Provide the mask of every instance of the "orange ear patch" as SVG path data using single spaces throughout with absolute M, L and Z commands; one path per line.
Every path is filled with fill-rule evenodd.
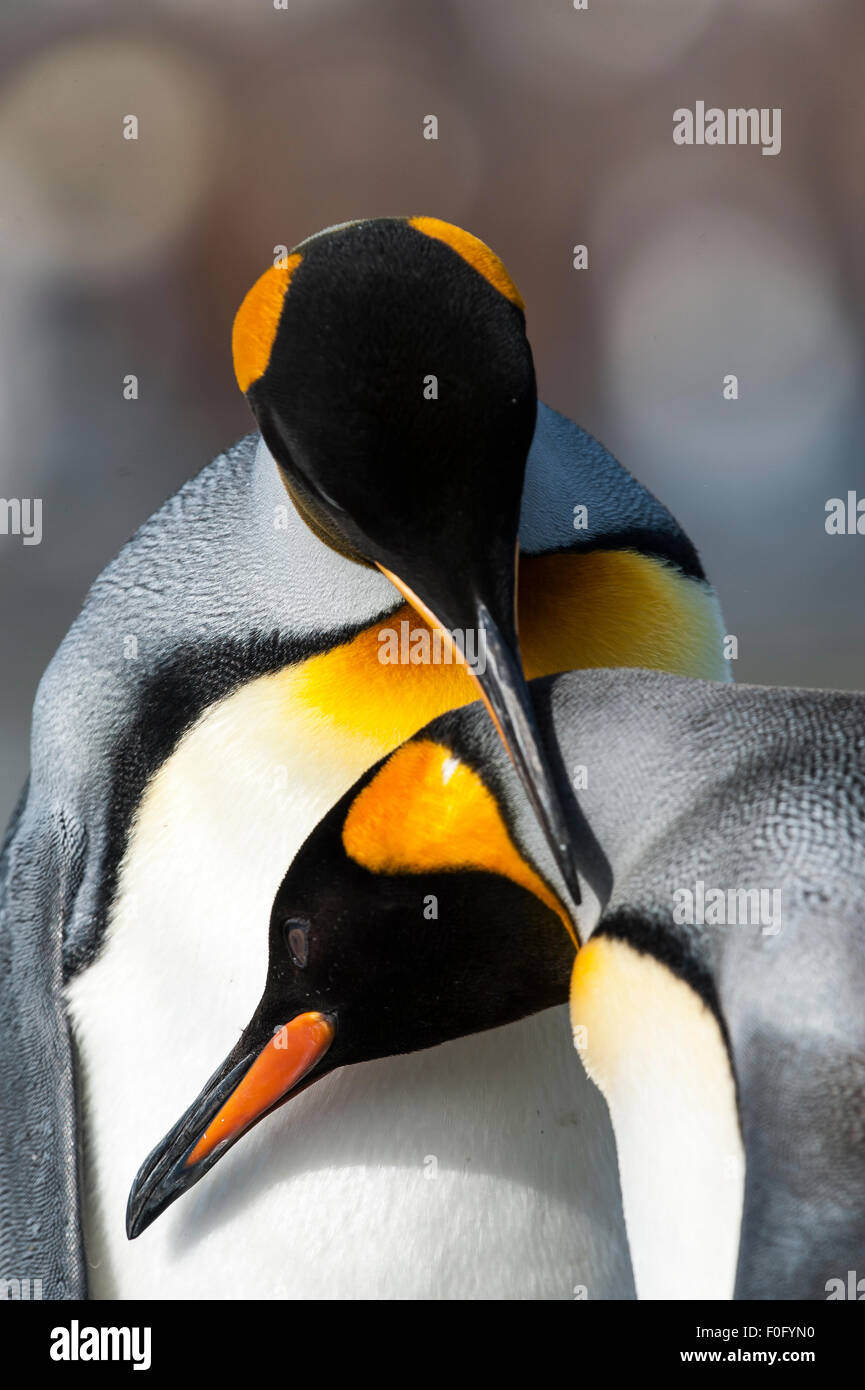
M 241 390 L 245 392 L 267 369 L 277 330 L 285 296 L 293 273 L 302 257 L 296 253 L 287 258 L 284 266 L 273 266 L 264 272 L 248 292 L 236 314 L 233 327 L 232 346 L 235 375 Z
M 409 225 L 426 235 L 444 242 L 453 249 L 507 299 L 525 312 L 524 302 L 502 262 L 488 246 L 477 238 L 458 227 L 435 218 L 419 216 L 408 219 Z
M 457 759 L 447 747 L 428 740 L 419 740 L 400 747 L 353 801 L 343 827 L 343 845 L 349 857 L 372 872 L 387 874 L 437 872 L 463 869 L 496 872 L 528 890 L 559 916 L 576 944 L 575 931 L 561 902 L 515 847 L 495 799 L 476 772 Z

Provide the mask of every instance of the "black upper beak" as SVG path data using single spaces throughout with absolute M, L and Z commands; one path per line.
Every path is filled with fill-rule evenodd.
M 464 575 L 449 575 L 443 584 L 426 575 L 416 589 L 398 574 L 380 564 L 382 570 L 429 623 L 449 634 L 475 628 L 474 641 L 463 643 L 474 659 L 466 661 L 515 767 L 550 846 L 553 856 L 575 906 L 582 902 L 574 847 L 548 756 L 544 750 L 521 663 L 514 614 L 515 571 L 509 583 L 497 575 L 498 583 L 471 579 Z
M 579 906 L 581 902 L 578 872 L 571 840 L 549 762 L 542 746 L 520 659 L 514 646 L 510 646 L 482 605 L 479 614 L 481 630 L 485 635 L 485 672 L 476 676 L 484 699 L 520 777 L 534 811 L 543 829 L 574 905 Z
M 226 1062 L 210 1079 L 200 1094 L 175 1125 L 146 1158 L 134 1179 L 127 1203 L 126 1226 L 128 1239 L 133 1239 L 149 1226 L 167 1207 L 202 1178 L 225 1150 L 215 1151 L 199 1164 L 187 1165 L 187 1159 L 209 1124 L 232 1093 L 254 1060 L 254 1054 L 249 1054 L 233 1065 Z

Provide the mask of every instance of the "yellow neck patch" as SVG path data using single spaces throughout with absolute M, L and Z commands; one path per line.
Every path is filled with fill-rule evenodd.
M 576 945 L 575 931 L 560 900 L 521 855 L 511 839 L 496 800 L 475 772 L 457 759 L 447 747 L 425 739 L 400 747 L 352 803 L 343 828 L 343 846 L 351 859 L 373 872 L 385 874 L 437 872 L 465 869 L 484 870 L 498 874 L 527 889 L 559 916 Z
M 418 731 L 425 724 L 446 711 L 477 700 L 478 689 L 466 666 L 455 660 L 447 664 L 410 661 L 391 664 L 382 662 L 382 634 L 393 634 L 393 639 L 410 654 L 412 639 L 432 638 L 431 629 L 408 603 L 376 625 L 363 630 L 347 643 L 315 656 L 298 667 L 289 668 L 292 702 L 297 701 L 328 722 L 320 737 L 333 739 L 338 732 L 370 741 L 370 755 L 367 766 Z
M 707 586 L 689 579 L 660 560 L 628 550 L 599 550 L 581 554 L 576 552 L 520 557 L 518 605 L 521 652 L 526 679 L 572 669 L 630 667 L 667 671 L 684 676 L 723 681 L 731 679 L 723 653 L 723 631 L 718 603 Z
M 302 258 L 298 252 L 287 258 L 283 266 L 272 266 L 261 275 L 246 295 L 235 317 L 233 328 L 232 347 L 235 376 L 243 393 L 266 372 L 274 343 L 285 296 L 292 276 Z
M 626 666 L 658 669 L 705 679 L 730 679 L 722 651 L 722 629 L 716 601 L 707 587 L 686 579 L 656 560 L 625 551 L 521 557 L 519 577 L 519 630 L 524 669 L 528 679 L 573 669 Z M 335 747 L 338 739 L 364 743 L 369 766 L 443 712 L 478 700 L 478 687 L 466 666 L 455 659 L 448 665 L 411 660 L 412 643 L 425 632 L 431 643 L 430 625 L 408 604 L 343 644 L 270 678 L 285 686 L 286 718 L 296 718 L 299 704 L 315 719 L 320 739 Z M 411 659 L 390 665 L 382 662 L 382 634 L 389 631 Z
M 444 242 L 454 250 L 508 300 L 525 312 L 525 306 L 522 298 L 502 262 L 488 246 L 477 238 L 458 227 L 435 218 L 419 216 L 408 219 L 408 224 L 425 235 Z

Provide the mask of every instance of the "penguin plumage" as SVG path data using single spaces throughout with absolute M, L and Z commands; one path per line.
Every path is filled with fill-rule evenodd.
M 581 942 L 571 983 L 571 1019 L 582 1062 L 607 1099 L 614 1127 L 634 1277 L 640 1298 L 825 1299 L 865 1242 L 865 1133 L 862 1126 L 865 1038 L 861 1001 L 865 980 L 865 780 L 865 697 L 857 693 L 725 685 L 633 670 L 592 670 L 532 683 L 538 725 L 581 791 L 566 813 L 587 865 L 601 851 L 576 921 Z M 559 881 L 493 741 L 467 711 L 446 715 L 433 729 L 456 757 L 473 757 L 510 813 L 515 840 L 554 888 Z
M 725 686 L 650 672 L 594 670 L 535 682 L 531 687 L 538 723 L 568 765 L 583 769 L 581 802 L 568 813 L 593 881 L 570 926 L 582 943 L 571 977 L 571 1013 L 577 1050 L 610 1104 L 636 1288 L 643 1298 L 824 1299 L 855 1264 L 865 1236 L 865 1145 L 862 1126 L 865 869 L 865 698 L 857 694 Z M 473 706 L 446 714 L 366 774 L 324 819 L 293 862 L 273 903 L 267 985 L 252 1021 L 214 1082 L 232 1073 L 228 1092 L 208 1088 L 143 1166 L 129 1200 L 133 1234 L 206 1173 L 255 1121 L 287 1097 L 279 1074 L 256 1115 L 247 1110 L 235 1125 L 220 1109 L 235 1089 L 242 1095 L 251 1061 L 295 1015 L 328 1019 L 329 1045 L 298 1076 L 305 1087 L 343 1064 L 432 1045 L 547 1008 L 563 996 L 572 949 L 558 870 L 488 722 Z M 594 1210 L 616 1250 L 615 1193 Z M 601 1153 L 608 1118 L 593 1112 L 582 1134 Z M 573 1203 L 584 1200 L 588 1163 L 574 1174 Z M 584 1076 L 575 1056 L 573 1085 L 584 1096 Z M 273 1136 L 290 1146 L 303 1123 Z
M 78 1295 L 87 1286 L 78 1209 L 83 1194 L 95 1289 L 110 1292 L 123 1251 L 122 1207 L 143 1134 L 161 1130 L 213 1052 L 226 1053 L 254 999 L 265 958 L 261 932 L 284 869 L 312 827 L 363 770 L 441 711 L 474 698 L 477 688 L 459 664 L 386 666 L 379 660 L 381 628 L 425 627 L 382 571 L 367 563 L 322 478 L 297 481 L 280 432 L 291 424 L 268 369 L 282 308 L 280 299 L 271 340 L 259 338 L 261 377 L 242 378 L 281 456 L 276 462 L 261 437 L 248 437 L 184 486 L 145 524 L 95 582 L 80 614 L 42 680 L 34 707 L 30 783 L 6 840 L 0 921 L 12 984 L 3 1001 L 0 1080 L 4 1093 L 3 1181 L 17 1197 L 0 1223 L 6 1267 L 14 1271 L 31 1251 L 49 1290 Z M 530 675 L 603 659 L 724 677 L 719 609 L 690 544 L 667 512 L 582 430 L 540 405 L 532 436 L 533 401 L 520 307 L 498 284 L 500 261 L 465 233 L 456 247 L 426 231 L 388 222 L 387 236 L 437 259 L 441 305 L 451 313 L 453 276 L 477 278 L 468 300 L 508 329 L 523 379 L 518 438 L 509 440 L 508 498 L 493 498 L 502 525 L 519 526 L 525 552 L 520 569 L 521 634 Z M 358 251 L 345 292 L 383 270 L 380 254 L 365 258 L 373 223 L 355 227 Z M 363 319 L 354 345 L 359 379 L 376 352 Z M 76 1102 L 84 1118 L 84 1192 L 78 1193 Z M 457 570 L 466 560 L 449 547 L 447 529 L 439 539 L 441 571 Z M 287 305 L 313 264 L 308 242 L 286 296 Z M 474 516 L 477 551 L 492 548 L 482 507 Z M 507 575 L 490 579 L 500 607 L 514 581 L 511 558 Z M 207 1024 L 190 1029 L 190 1002 L 207 1002 Z M 532 439 L 520 505 L 519 451 Z M 431 571 L 409 576 L 412 592 L 436 580 Z M 402 516 L 391 508 L 392 547 L 398 546 Z M 587 528 L 572 527 L 577 506 L 587 506 Z M 142 1278 L 144 1289 L 157 1286 L 157 1262 Z M 431 492 L 439 524 L 451 521 Z M 74 1062 L 67 1017 L 77 1032 Z M 459 473 L 450 495 L 459 510 Z M 388 285 L 402 272 L 386 265 Z
M 165 1209 L 183 1195 L 181 1231 L 198 1241 L 237 1203 L 243 1205 L 263 1180 L 271 1181 L 281 1290 L 296 1296 L 474 1297 L 631 1299 L 634 1293 L 616 1173 L 615 1143 L 603 1103 L 573 1056 L 565 1009 L 575 950 L 562 900 L 525 861 L 480 773 L 450 757 L 446 747 L 419 736 L 362 777 L 325 817 L 302 847 L 280 886 L 270 915 L 267 985 L 250 1022 L 200 1095 L 143 1164 L 130 1194 L 126 1229 L 142 1245 L 158 1233 Z M 349 1166 L 356 1194 L 346 1210 L 338 1174 Z M 533 821 L 540 858 L 551 852 Z M 401 849 L 422 856 L 422 864 L 400 860 Z M 364 1210 L 370 1190 L 380 1208 Z

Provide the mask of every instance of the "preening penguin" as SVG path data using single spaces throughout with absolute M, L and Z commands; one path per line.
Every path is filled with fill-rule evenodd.
M 580 899 L 576 868 L 546 758 L 533 725 L 517 643 L 517 536 L 526 460 L 535 428 L 537 399 L 522 299 L 500 260 L 479 240 L 438 219 L 419 217 L 355 223 L 309 239 L 282 266 L 269 269 L 248 294 L 235 322 L 234 351 L 236 374 L 297 509 L 323 541 L 355 561 L 375 564 L 439 633 L 478 634 L 476 658 L 468 663 L 543 827 L 574 902 Z M 624 563 L 620 552 L 594 621 L 610 628 L 611 663 L 634 659 L 629 603 L 634 596 L 642 617 L 653 608 L 656 583 L 671 590 L 646 645 L 657 644 L 651 664 L 670 665 L 659 630 L 671 617 L 701 655 L 699 674 L 715 676 L 724 669 L 700 567 L 690 543 L 657 514 L 624 544 L 649 552 Z M 533 674 L 569 668 L 555 618 L 579 634 L 582 622 L 571 569 L 559 558 L 528 579 L 527 589 L 543 612 Z M 545 501 L 553 517 L 537 507 L 529 523 L 545 552 L 571 548 L 576 506 L 568 507 L 567 492 L 552 502 L 547 484 Z M 627 531 L 627 504 L 614 487 L 610 530 L 621 542 Z M 600 477 L 592 482 L 592 500 L 604 491 Z M 358 343 L 370 344 L 360 371 Z M 620 623 L 628 634 L 615 654 Z
M 79 1224 L 74 1081 L 84 1117 L 84 1192 L 93 1292 L 152 1295 L 169 1284 L 165 1271 L 181 1237 L 173 1231 L 130 1260 L 122 1225 L 129 1175 L 216 1057 L 229 1052 L 261 986 L 266 943 L 262 929 L 286 866 L 315 824 L 363 771 L 440 712 L 476 698 L 477 686 L 460 664 L 380 661 L 382 629 L 430 632 L 412 604 L 446 627 L 478 623 L 489 636 L 488 663 L 478 677 L 562 859 L 559 795 L 532 722 L 517 661 L 512 604 L 517 523 L 523 551 L 519 575 L 520 635 L 529 675 L 605 661 L 723 677 L 720 613 L 692 546 L 666 510 L 580 429 L 535 401 L 531 359 L 516 290 L 497 258 L 472 237 L 431 219 L 358 223 L 302 243 L 283 274 L 270 270 L 238 312 L 236 367 L 267 438 L 250 437 L 206 468 L 147 522 L 97 581 L 41 684 L 34 710 L 30 784 L 3 851 L 0 928 L 12 980 L 0 1013 L 0 1080 L 4 1116 L 1 1187 L 14 1195 L 0 1219 L 4 1269 L 41 1272 L 46 1292 L 81 1293 L 86 1283 Z M 227 1228 L 193 1290 L 205 1294 L 222 1266 L 242 1283 L 237 1241 Z M 75 1026 L 78 1054 L 74 1077 L 66 1010 Z M 438 376 L 438 400 L 423 397 L 426 375 Z M 587 526 L 573 529 L 574 507 L 586 507 Z
M 865 809 L 865 698 L 855 695 L 715 685 L 640 671 L 588 671 L 533 684 L 538 724 L 585 773 L 582 812 L 572 805 L 568 820 L 594 884 L 575 915 L 581 941 L 570 992 L 577 1049 L 610 1103 L 637 1291 L 643 1298 L 823 1298 L 856 1262 L 865 1240 L 865 1025 L 862 1018 Z M 213 1167 L 252 1124 L 338 1065 L 429 1045 L 550 1006 L 564 992 L 570 937 L 556 867 L 490 729 L 474 706 L 447 714 L 370 771 L 330 812 L 292 865 L 275 900 L 270 929 L 270 970 L 261 1002 L 238 1044 L 189 1111 L 144 1164 L 129 1198 L 133 1235 Z M 587 1199 L 616 1253 L 618 1195 L 609 1187 L 601 1199 L 592 1163 L 611 1161 L 606 1114 L 587 1110 L 582 1135 L 592 1147 L 574 1176 L 574 1206 Z M 573 1262 L 591 1270 L 600 1248 L 573 1250 Z M 422 908 L 435 901 L 438 917 L 428 921 Z M 574 1087 L 585 1085 L 575 1057 Z
M 419 219 L 381 219 L 337 228 L 302 244 L 284 265 L 269 269 L 249 292 L 236 318 L 233 344 L 236 373 L 296 508 L 321 540 L 359 564 L 374 564 L 448 641 L 457 633 L 482 633 L 485 660 L 469 663 L 548 836 L 570 891 L 579 899 L 576 871 L 546 759 L 534 728 L 518 651 L 516 628 L 516 548 L 523 479 L 535 424 L 536 394 L 531 352 L 525 334 L 522 300 L 499 259 L 474 238 L 442 222 Z M 357 355 L 361 344 L 368 344 L 362 372 Z

